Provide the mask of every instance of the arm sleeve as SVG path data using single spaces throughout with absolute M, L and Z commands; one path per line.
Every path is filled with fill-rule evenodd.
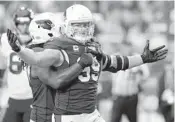
M 101 61 L 103 61 L 102 65 L 103 63 L 102 69 L 103 71 L 107 71 L 114 72 L 114 73 L 120 70 L 125 70 L 133 67 L 138 66 L 142 64 L 143 64 L 143 63 L 142 59 L 140 55 L 130 56 L 113 55 L 105 55 L 104 57 L 103 55 L 103 60 Z

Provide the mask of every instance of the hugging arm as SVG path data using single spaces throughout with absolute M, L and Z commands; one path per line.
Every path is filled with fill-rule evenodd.
M 75 80 L 78 76 L 84 69 L 84 68 L 89 66 L 92 65 L 93 61 L 92 55 L 90 54 L 84 53 L 80 58 L 80 60 L 76 63 L 69 67 L 59 71 L 51 72 L 48 77 L 46 84 L 47 84 L 53 88 L 56 89 L 62 89 L 68 86 L 75 81 L 77 80 Z
M 46 49 L 42 51 L 38 52 L 35 52 L 31 49 L 21 47 L 21 50 L 17 53 L 21 59 L 25 62 L 30 65 L 35 65 L 39 67 L 43 67 L 56 66 L 60 65 L 62 63 L 63 59 L 62 53 L 58 50 L 50 49 Z
M 62 62 L 63 57 L 60 51 L 59 50 L 49 49 L 38 49 L 37 52 L 33 51 L 32 49 L 26 48 L 21 46 L 18 40 L 18 38 L 12 31 L 8 29 L 7 32 L 7 36 L 10 47 L 11 45 L 12 50 L 16 52 L 21 59 L 26 63 L 30 65 L 36 65 L 40 67 L 43 67 L 56 66 L 60 65 Z

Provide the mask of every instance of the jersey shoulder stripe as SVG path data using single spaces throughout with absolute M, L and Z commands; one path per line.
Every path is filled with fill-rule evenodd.
M 70 61 L 69 63 L 69 57 L 66 51 L 61 49 L 62 55 L 63 53 L 64 58 L 67 62 L 69 65 Z
M 81 45 L 74 40 L 66 37 L 60 36 L 62 37 L 57 37 L 53 38 L 49 41 L 44 44 L 44 48 L 51 49 L 70 49 L 68 48 L 72 47 L 72 45 Z

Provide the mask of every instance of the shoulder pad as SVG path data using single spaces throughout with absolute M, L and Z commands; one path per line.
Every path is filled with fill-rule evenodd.
M 49 41 L 44 44 L 44 48 L 51 49 L 66 49 L 70 46 L 75 45 L 81 45 L 72 39 L 62 36 L 61 37 L 57 37 L 53 38 Z
M 56 37 L 54 38 L 53 38 L 48 41 L 44 44 L 44 48 L 47 49 L 57 49 L 59 44 L 58 45 L 59 39 L 60 38 Z

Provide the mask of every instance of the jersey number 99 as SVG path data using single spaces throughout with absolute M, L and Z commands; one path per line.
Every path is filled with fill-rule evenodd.
M 91 80 L 96 81 L 98 80 L 99 76 L 100 69 L 100 65 L 96 58 L 95 57 L 93 63 L 91 67 L 86 67 L 78 77 L 78 79 L 82 82 L 87 82 Z
M 20 74 L 22 70 L 22 62 L 21 61 L 16 60 L 18 57 L 17 54 L 13 52 L 13 53 L 10 54 L 10 66 L 9 67 L 10 70 L 13 74 Z M 16 58 L 16 59 L 15 59 Z

